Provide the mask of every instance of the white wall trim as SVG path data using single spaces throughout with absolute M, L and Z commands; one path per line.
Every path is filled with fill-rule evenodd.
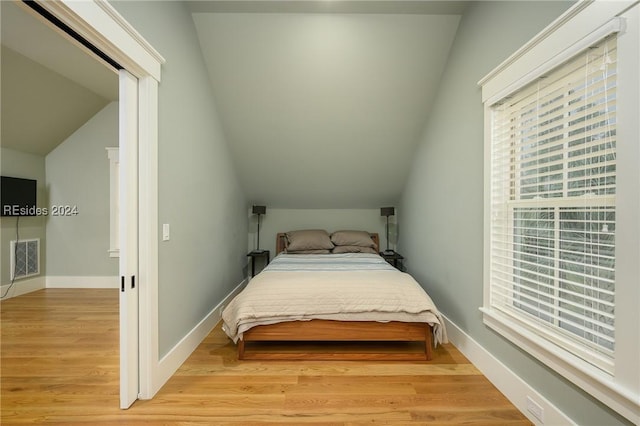
M 478 82 L 478 85 L 481 86 L 522 57 L 524 54 L 532 49 L 572 19 L 594 1 L 592 0 L 578 1 L 564 13 L 545 28 L 495 68 Z
M 228 295 L 179 342 L 160 360 L 158 368 L 156 370 L 156 376 L 154 382 L 157 387 L 154 393 L 161 388 L 187 359 L 204 339 L 218 323 L 221 319 L 221 315 L 224 308 L 246 285 L 247 280 L 245 279 Z
M 160 82 L 161 72 L 161 65 L 165 63 L 165 59 L 130 25 L 106 0 L 53 2 L 44 0 L 37 0 L 38 4 L 53 14 L 64 23 L 68 25 L 110 57 L 137 77 L 150 75 Z
M 46 285 L 45 278 L 44 276 L 38 276 L 36 277 L 15 280 L 13 285 L 9 291 L 8 289 L 10 284 L 0 286 L 0 295 L 4 295 L 7 291 L 7 295 L 0 300 L 5 300 L 22 295 L 39 290 L 44 289 Z
M 444 317 L 449 341 L 483 373 L 528 419 L 537 425 L 547 424 L 552 425 L 575 425 L 576 423 L 563 412 L 539 393 L 471 337 L 445 316 Z M 544 409 L 543 421 L 538 420 L 527 409 L 527 397 L 531 398 Z
M 155 50 L 133 26 L 129 24 L 124 17 L 120 14 L 109 4 L 107 0 L 93 0 L 112 20 L 118 24 L 119 28 L 125 32 L 131 39 L 135 40 L 138 48 L 142 48 L 142 50 L 152 57 L 155 63 L 161 64 L 165 63 L 165 60 L 159 52 Z M 158 81 L 160 78 L 160 74 L 158 69 L 158 75 L 154 75 Z
M 478 83 L 482 88 L 482 101 L 491 104 L 509 93 L 504 93 L 504 88 L 508 87 L 513 90 L 514 85 L 526 75 L 531 78 L 531 71 L 548 69 L 549 61 L 553 62 L 553 58 L 562 57 L 563 52 L 583 46 L 584 39 L 588 39 L 589 34 L 601 28 L 607 29 L 609 21 L 623 12 L 634 4 L 638 0 L 623 0 L 619 1 L 579 1 L 565 13 L 483 78 Z
M 151 399 L 164 383 L 156 383 L 154 371 L 158 370 L 159 356 L 159 312 L 158 289 L 159 275 L 158 254 L 159 250 L 158 243 L 158 120 L 157 108 L 158 104 L 158 82 L 151 76 L 139 78 L 139 126 L 140 130 L 138 147 L 140 158 L 147 158 L 140 162 L 138 172 L 139 216 L 146 219 L 139 223 L 139 281 L 140 285 L 139 312 L 139 338 L 140 380 L 139 399 Z
M 118 276 L 46 276 L 46 288 L 67 288 L 90 289 L 118 288 Z

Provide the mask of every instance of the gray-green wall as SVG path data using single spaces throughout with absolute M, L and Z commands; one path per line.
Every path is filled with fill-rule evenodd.
M 48 276 L 119 276 L 118 259 L 109 257 L 110 194 L 109 181 L 109 162 L 105 147 L 118 147 L 118 102 L 111 102 L 45 157 L 46 178 L 49 200 L 49 214 L 46 218 L 46 247 L 47 259 L 46 263 Z M 54 206 L 66 206 L 77 207 L 77 215 L 67 216 L 52 215 Z
M 159 244 L 159 351 L 161 358 L 204 318 L 244 278 L 243 271 L 246 265 L 248 223 L 246 201 L 238 180 L 219 120 L 207 73 L 192 18 L 183 2 L 112 1 L 113 6 L 166 58 L 159 90 L 159 222 L 171 224 L 171 240 Z
M 37 179 L 37 207 L 46 207 L 48 203 L 45 182 L 45 160 L 43 156 L 21 152 L 6 148 L 0 148 L 0 171 L 3 176 L 7 176 L 32 179 Z M 1 217 L 0 221 L 2 234 L 0 240 L 1 276 L 2 295 L 5 291 L 5 286 L 10 285 L 10 241 L 16 239 L 16 217 Z M 33 217 L 19 217 L 19 236 L 21 240 L 35 238 L 40 238 L 40 276 L 46 276 L 46 265 L 45 246 L 46 240 L 45 219 L 42 215 Z M 18 287 L 26 281 L 16 280 L 13 286 Z M 19 293 L 12 291 L 8 296 Z
M 519 2 L 472 2 L 463 17 L 440 86 L 440 91 L 430 116 L 403 193 L 399 221 L 405 231 L 399 241 L 399 251 L 406 255 L 408 269 L 428 291 L 441 311 L 475 340 L 563 411 L 580 425 L 610 425 L 625 424 L 625 420 L 484 326 L 479 308 L 483 301 L 483 109 L 478 81 L 490 71 L 567 9 L 571 2 Z

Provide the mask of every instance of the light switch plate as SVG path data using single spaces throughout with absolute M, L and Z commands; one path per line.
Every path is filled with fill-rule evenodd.
M 170 225 L 168 224 L 163 224 L 162 231 L 162 240 L 165 241 L 169 241 L 170 239 Z

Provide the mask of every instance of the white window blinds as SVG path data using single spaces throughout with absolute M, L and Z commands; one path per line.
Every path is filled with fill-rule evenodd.
M 513 317 L 536 333 L 606 371 L 612 371 L 615 338 L 616 120 L 616 36 L 615 33 L 514 93 L 491 106 L 491 159 L 490 306 Z

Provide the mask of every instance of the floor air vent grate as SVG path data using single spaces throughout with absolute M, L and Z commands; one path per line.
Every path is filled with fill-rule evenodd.
M 12 279 L 17 279 L 24 278 L 36 275 L 39 275 L 39 249 L 40 239 L 31 239 L 29 240 L 11 241 L 10 246 Z

